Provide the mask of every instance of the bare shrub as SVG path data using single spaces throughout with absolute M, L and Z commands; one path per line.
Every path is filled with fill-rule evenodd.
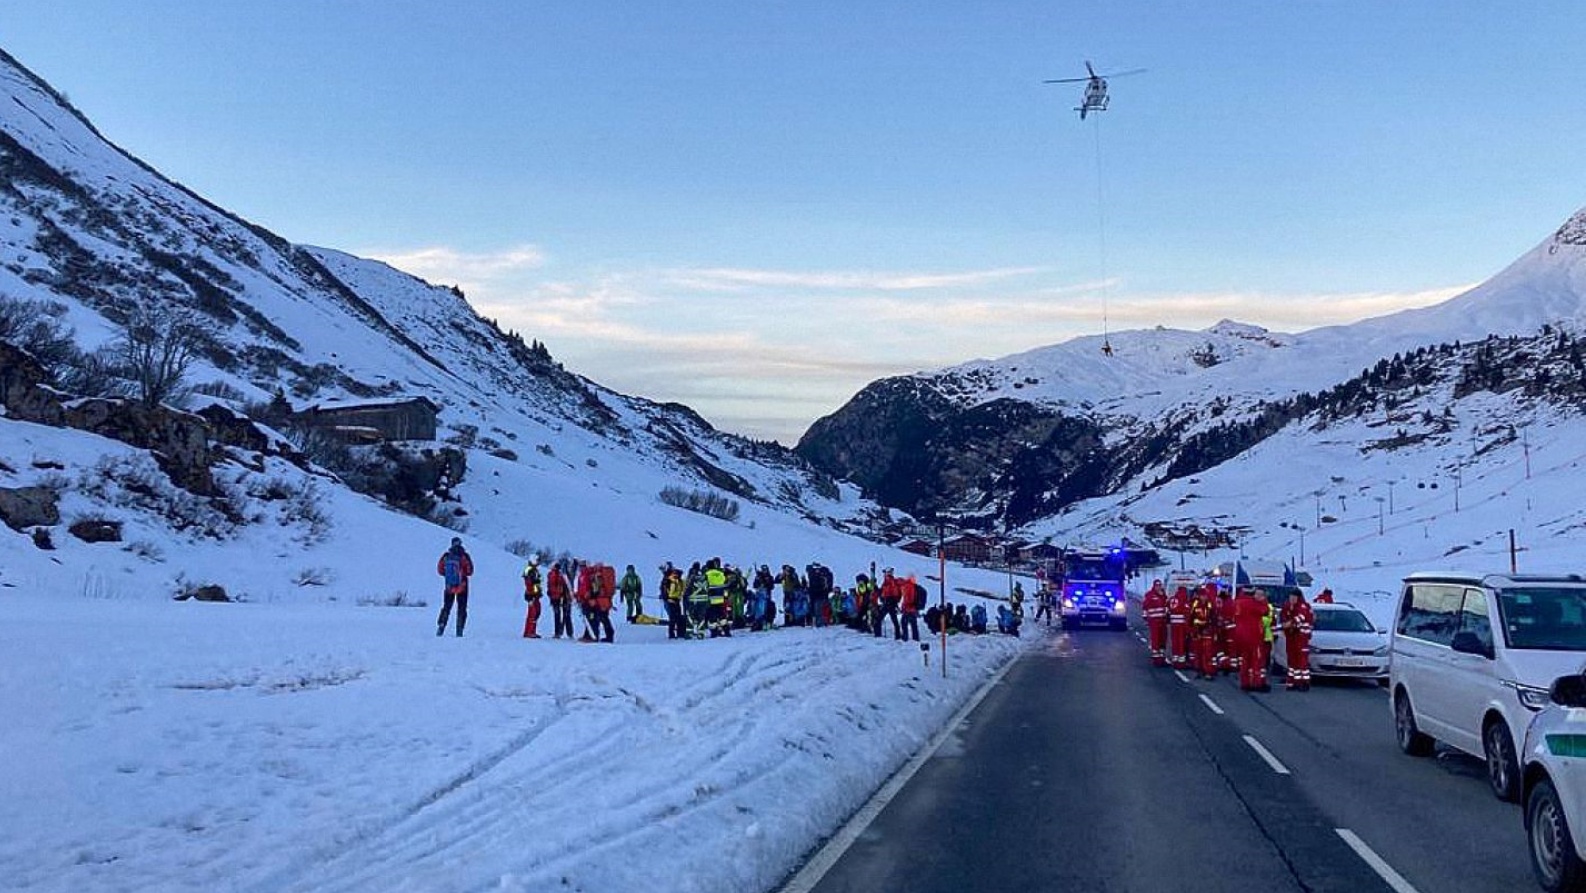
M 127 318 L 113 344 L 113 349 L 134 389 L 135 395 L 146 407 L 173 402 L 181 396 L 187 373 L 196 357 L 201 335 L 198 323 L 191 314 L 164 305 L 147 304 L 138 306 Z
M 738 501 L 707 490 L 688 490 L 675 486 L 666 486 L 658 493 L 659 499 L 664 503 L 734 523 L 740 515 L 741 507 Z

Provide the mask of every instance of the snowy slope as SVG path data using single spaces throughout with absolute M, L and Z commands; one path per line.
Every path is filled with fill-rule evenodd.
M 1241 403 L 1327 388 L 1384 358 L 1422 346 L 1479 339 L 1491 335 L 1533 335 L 1545 325 L 1579 328 L 1586 324 L 1586 211 L 1582 210 L 1545 241 L 1481 285 L 1437 305 L 1295 334 L 1276 333 L 1227 320 L 1200 332 L 1160 328 L 1111 333 L 1112 357 L 1102 354 L 1102 337 L 1086 337 L 994 360 L 979 360 L 920 376 L 965 405 L 1007 398 L 1142 418 L 1219 395 L 1237 397 Z M 1193 356 L 1209 346 L 1218 360 L 1213 366 L 1198 364 Z

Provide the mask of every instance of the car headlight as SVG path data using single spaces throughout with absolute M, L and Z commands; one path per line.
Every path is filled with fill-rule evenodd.
M 1380 647 L 1379 647 L 1372 651 L 1373 656 L 1383 657 L 1389 654 L 1389 647 L 1385 645 Z
M 1126 612 L 1126 600 L 1120 599 L 1114 602 L 1112 607 L 1115 612 L 1122 613 Z
M 1064 607 L 1069 608 L 1074 608 L 1075 603 L 1073 598 L 1064 598 L 1062 603 Z
M 1540 711 L 1550 703 L 1550 689 L 1517 683 L 1509 683 L 1514 689 L 1522 705 L 1533 711 Z

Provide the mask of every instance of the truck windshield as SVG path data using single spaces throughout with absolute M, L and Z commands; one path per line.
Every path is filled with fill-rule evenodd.
M 1499 601 L 1507 647 L 1518 649 L 1556 650 L 1578 651 L 1586 649 L 1586 588 L 1518 588 L 1499 591 Z
M 1122 579 L 1123 574 L 1117 563 L 1098 558 L 1070 558 L 1067 563 L 1065 579 L 1079 581 L 1113 581 Z

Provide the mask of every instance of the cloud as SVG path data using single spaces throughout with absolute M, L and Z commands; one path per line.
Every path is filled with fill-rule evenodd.
M 863 291 L 902 291 L 957 288 L 979 285 L 1046 272 L 1044 267 L 1014 267 L 952 273 L 841 271 L 811 272 L 725 268 L 676 269 L 663 272 L 662 277 L 673 286 L 718 292 L 739 291 L 751 289 L 797 289 Z
M 687 403 L 725 429 L 792 442 L 816 416 L 832 411 L 871 380 L 987 357 L 1003 356 L 1103 331 L 1159 326 L 1199 330 L 1227 318 L 1290 333 L 1439 303 L 1469 288 L 1463 285 L 1401 292 L 1135 291 L 1123 279 L 1066 281 L 1051 267 L 1018 266 L 959 271 L 801 271 L 728 267 L 642 268 L 577 276 L 549 275 L 545 253 L 530 244 L 491 253 L 471 253 L 443 247 L 369 254 L 432 281 L 459 283 L 480 312 L 527 336 L 544 341 L 567 367 L 626 393 Z
M 547 262 L 544 252 L 535 245 L 519 245 L 499 251 L 474 253 L 443 246 L 435 246 L 399 251 L 374 250 L 361 252 L 363 256 L 375 259 L 431 282 L 459 284 L 465 288 L 488 288 L 492 282 L 540 269 Z

